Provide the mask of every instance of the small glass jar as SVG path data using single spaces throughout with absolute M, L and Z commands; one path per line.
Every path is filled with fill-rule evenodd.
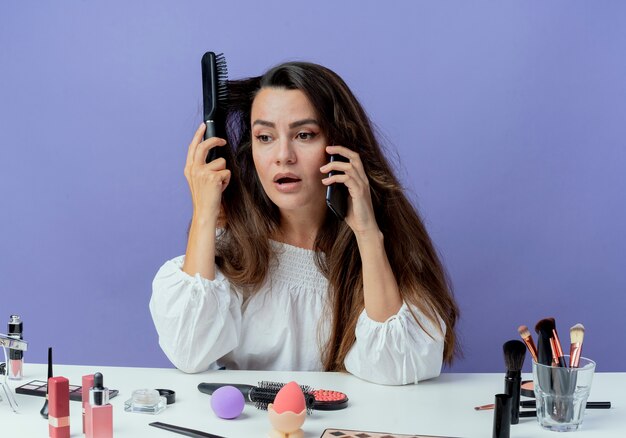
M 166 407 L 166 398 L 160 395 L 158 391 L 154 389 L 139 389 L 133 391 L 131 398 L 124 403 L 124 411 L 129 412 L 151 414 L 157 414 L 163 411 Z

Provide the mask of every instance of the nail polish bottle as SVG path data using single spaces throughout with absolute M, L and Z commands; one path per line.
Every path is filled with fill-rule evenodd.
M 109 389 L 103 386 L 103 377 L 101 373 L 94 373 L 94 386 L 90 389 L 89 396 L 89 403 L 86 407 L 85 428 L 85 433 L 87 438 L 113 438 L 113 429 L 112 406 L 108 403 L 109 397 Z
M 9 351 L 8 378 L 14 380 L 21 380 L 23 376 L 23 351 L 19 350 L 11 349 Z M 7 335 L 13 338 L 23 340 L 23 324 L 19 315 L 10 315 L 10 319 L 8 323 L 8 328 Z

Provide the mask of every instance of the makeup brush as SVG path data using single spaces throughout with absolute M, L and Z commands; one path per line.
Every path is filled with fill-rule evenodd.
M 531 333 L 526 325 L 522 325 L 518 327 L 518 331 L 534 361 L 537 362 L 537 349 L 534 343 Z
M 581 354 L 581 351 L 584 338 L 584 334 L 585 330 L 582 324 L 579 323 L 570 328 L 570 338 L 571 342 L 570 349 L 570 368 L 576 368 L 578 367 Z
M 52 358 L 52 347 L 48 347 L 48 379 L 46 382 L 46 386 L 49 387 L 48 382 L 49 379 L 53 377 Z M 46 390 L 46 396 L 43 407 L 40 411 L 41 416 L 46 419 L 48 419 L 48 390 L 47 388 Z
M 505 377 L 504 393 L 511 396 L 511 405 L 510 403 L 511 414 L 510 419 L 512 424 L 517 424 L 519 421 L 520 395 L 521 385 L 521 371 L 524 362 L 526 351 L 526 345 L 522 342 L 518 340 L 511 340 L 503 343 L 503 349 L 505 364 L 507 371 Z
M 553 328 L 552 327 L 553 335 L 552 339 L 555 358 L 555 362 L 561 367 L 567 367 L 568 365 L 565 360 L 559 336 L 555 324 Z
M 542 319 L 536 324 L 535 329 L 539 335 L 538 339 L 537 348 L 538 363 L 548 366 L 556 365 L 565 366 L 565 362 L 562 356 L 562 350 L 559 356 L 560 344 L 558 341 L 558 336 L 555 340 L 556 329 L 555 331 L 555 319 L 551 317 Z M 558 346 L 555 344 L 559 343 Z
M 611 401 L 606 401 L 596 402 L 592 401 L 590 402 L 586 402 L 585 409 L 611 409 L 612 405 Z M 520 401 L 520 408 L 536 408 L 536 400 L 524 400 Z M 487 405 L 475 406 L 474 409 L 475 411 L 492 410 L 495 408 L 495 404 L 485 404 Z M 523 411 L 520 411 L 520 417 L 522 417 Z

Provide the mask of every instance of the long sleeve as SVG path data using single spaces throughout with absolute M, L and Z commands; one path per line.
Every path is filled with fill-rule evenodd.
M 380 384 L 393 385 L 400 385 L 412 383 L 435 377 L 440 374 L 443 361 L 444 339 L 444 333 L 430 321 L 417 309 L 412 307 L 413 311 L 428 333 L 416 322 L 405 303 L 396 315 L 381 323 L 370 319 L 364 309 L 356 325 L 356 342 L 348 353 L 344 362 L 347 371 L 362 379 Z M 441 327 L 445 330 L 444 323 L 440 319 Z
M 242 298 L 240 294 L 232 289 L 230 284 L 220 271 L 216 271 L 216 280 L 208 280 L 197 274 L 193 277 L 182 271 L 184 255 L 166 262 L 160 269 L 153 280 L 153 290 L 149 307 L 159 338 L 159 344 L 170 361 L 180 370 L 189 373 L 200 372 L 209 369 L 217 360 L 231 351 L 238 345 L 241 334 L 241 308 Z

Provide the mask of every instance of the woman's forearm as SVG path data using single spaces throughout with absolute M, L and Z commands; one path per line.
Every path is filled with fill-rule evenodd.
M 369 318 L 382 323 L 398 312 L 403 304 L 396 279 L 391 268 L 384 246 L 384 237 L 380 230 L 355 235 L 356 236 L 363 267 L 363 288 L 365 309 Z
M 192 276 L 199 274 L 204 278 L 211 280 L 215 280 L 215 237 L 216 233 L 217 219 L 204 219 L 193 217 L 190 229 L 185 257 L 185 259 L 182 270 Z

